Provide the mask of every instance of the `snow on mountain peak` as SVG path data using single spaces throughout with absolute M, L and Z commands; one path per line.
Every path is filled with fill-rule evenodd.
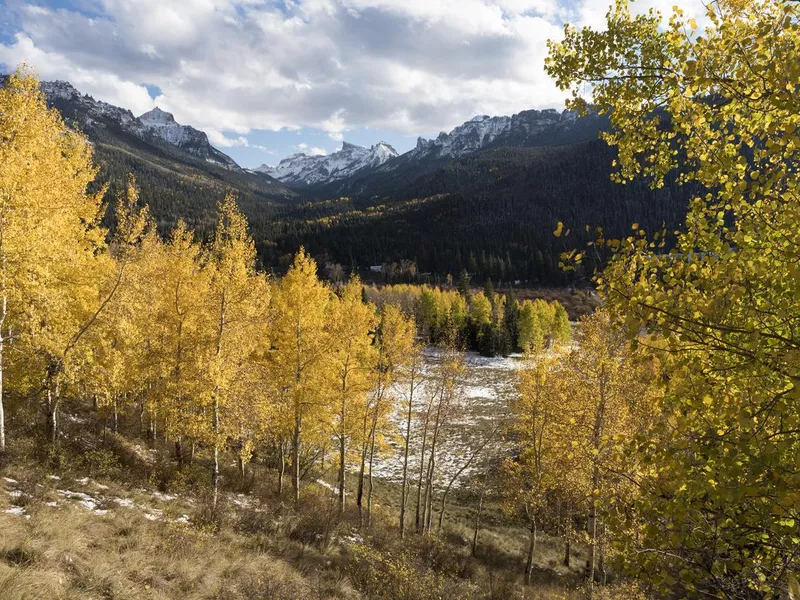
M 172 123 L 176 123 L 174 117 L 171 113 L 162 110 L 158 107 L 155 108 L 141 115 L 139 118 L 143 123 L 150 125 L 164 125 Z
M 79 97 L 81 93 L 68 82 L 60 80 L 50 82 L 41 82 L 41 88 L 47 97 L 52 98 L 58 98 L 66 100 L 70 100 Z
M 273 177 L 285 183 L 304 185 L 313 185 L 324 184 L 349 177 L 362 169 L 378 167 L 399 154 L 388 144 L 382 141 L 368 149 L 343 140 L 341 150 L 328 155 L 309 156 L 305 154 L 295 154 L 284 159 L 275 167 L 264 165 L 255 170 Z

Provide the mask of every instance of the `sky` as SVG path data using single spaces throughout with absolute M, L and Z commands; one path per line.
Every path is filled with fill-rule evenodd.
M 0 67 L 7 72 L 24 62 L 34 67 L 43 80 L 66 79 L 81 92 L 132 111 L 137 116 L 157 106 L 172 113 L 177 121 L 207 132 L 211 143 L 245 167 L 273 164 L 294 153 L 321 154 L 337 151 L 343 140 L 366 147 L 384 140 L 401 153 L 414 147 L 417 137 L 434 137 L 479 114 L 510 115 L 525 109 L 563 108 L 564 97 L 544 71 L 547 39 L 560 40 L 564 23 L 602 27 L 609 0 L 0 0 Z M 689 16 L 702 17 L 702 0 L 636 0 L 636 11 L 654 7 L 669 15 L 673 4 L 679 3 Z

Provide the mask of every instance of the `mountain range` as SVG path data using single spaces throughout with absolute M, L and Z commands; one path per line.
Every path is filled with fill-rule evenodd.
M 309 155 L 298 153 L 281 160 L 277 166 L 263 165 L 253 170 L 243 169 L 231 158 L 211 145 L 206 134 L 190 126 L 177 123 L 172 115 L 157 107 L 137 117 L 128 110 L 83 95 L 67 81 L 42 82 L 42 89 L 51 105 L 57 107 L 68 120 L 93 138 L 111 130 L 129 135 L 162 148 L 167 145 L 213 166 L 263 181 L 279 183 L 306 196 L 326 197 L 335 193 L 365 194 L 387 185 L 400 174 L 401 179 L 420 175 L 448 162 L 489 148 L 502 147 L 536 147 L 579 143 L 595 139 L 604 121 L 595 115 L 582 118 L 568 111 L 560 112 L 553 109 L 523 111 L 512 116 L 478 116 L 433 139 L 418 138 L 416 147 L 400 156 L 391 145 L 381 141 L 367 149 L 344 141 L 340 150 L 329 155 Z M 283 196 L 292 196 L 291 192 L 284 190 Z M 365 176 L 371 177 L 365 185 Z
M 344 141 L 340 150 L 329 155 L 309 156 L 303 153 L 295 154 L 283 160 L 275 167 L 263 165 L 254 171 L 268 175 L 288 185 L 310 186 L 324 184 L 348 178 L 366 169 L 376 168 L 398 156 L 397 151 L 390 145 L 382 141 L 370 148 L 365 148 Z
M 583 247 L 599 226 L 607 238 L 627 235 L 634 221 L 644 229 L 676 228 L 683 218 L 690 191 L 676 186 L 654 191 L 640 183 L 619 187 L 608 180 L 615 152 L 598 139 L 598 133 L 609 125 L 605 117 L 592 114 L 580 118 L 571 112 L 527 110 L 511 116 L 478 116 L 433 139 L 419 139 L 414 149 L 400 155 L 388 144 L 379 141 L 368 149 L 345 142 L 340 150 L 326 156 L 292 155 L 274 166 L 245 169 L 209 143 L 206 133 L 176 122 L 172 115 L 158 108 L 137 117 L 129 111 L 83 95 L 66 81 L 41 84 L 49 104 L 59 110 L 69 125 L 84 132 L 92 142 L 100 171 L 96 185 L 108 185 L 108 201 L 113 203 L 132 173 L 162 232 L 168 232 L 180 218 L 205 238 L 214 227 L 216 204 L 226 193 L 234 193 L 247 218 L 263 264 L 281 271 L 299 246 L 304 245 L 322 264 L 341 263 L 348 270 L 370 273 L 367 266 L 409 260 L 432 278 L 467 270 L 477 279 L 517 279 L 533 284 L 564 284 L 581 275 L 558 269 L 559 255 L 572 247 Z M 574 231 L 569 238 L 554 238 L 552 231 L 559 220 Z

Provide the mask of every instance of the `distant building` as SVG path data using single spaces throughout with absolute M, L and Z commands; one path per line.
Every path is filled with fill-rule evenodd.
M 374 266 L 370 266 L 370 271 L 376 273 L 382 273 L 383 269 L 383 265 L 372 265 Z

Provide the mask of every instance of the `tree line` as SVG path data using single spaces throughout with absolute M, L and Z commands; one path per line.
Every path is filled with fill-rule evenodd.
M 519 301 L 512 296 L 495 292 L 489 280 L 481 291 L 469 290 L 469 275 L 462 273 L 458 290 L 442 289 L 437 286 L 401 284 L 365 288 L 365 298 L 379 306 L 395 305 L 414 318 L 421 339 L 430 345 L 461 348 L 476 351 L 486 356 L 506 356 L 513 352 L 529 352 L 568 342 L 572 334 L 568 315 L 562 304 L 556 300 L 549 302 L 542 299 Z

